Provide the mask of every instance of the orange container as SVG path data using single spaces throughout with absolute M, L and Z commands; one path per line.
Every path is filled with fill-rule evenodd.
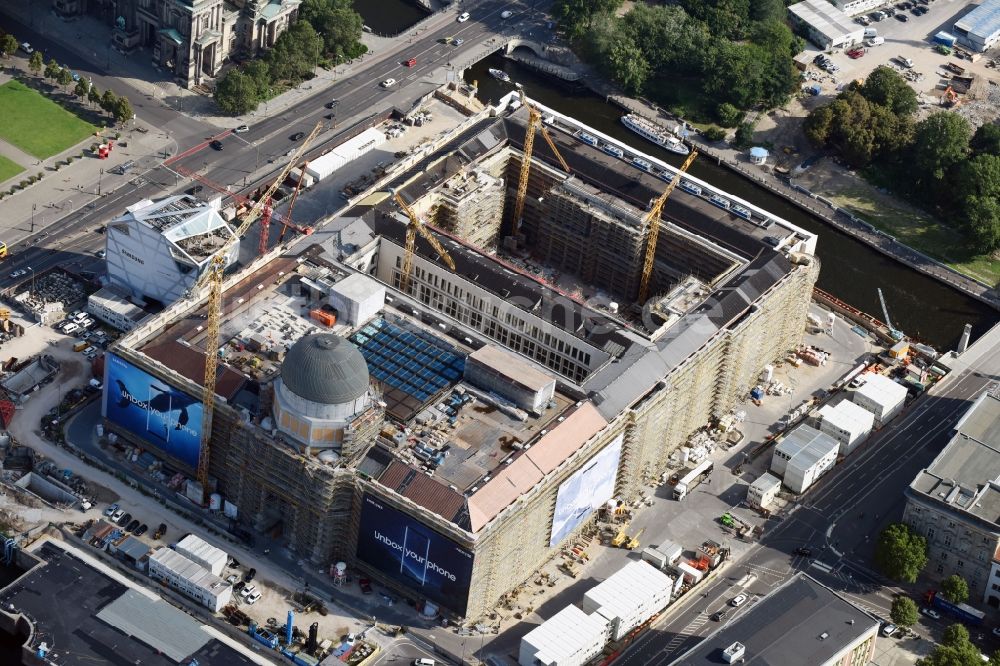
M 328 327 L 333 326 L 336 322 L 336 316 L 334 313 L 320 309 L 315 309 L 310 311 L 310 316 L 311 318 Z

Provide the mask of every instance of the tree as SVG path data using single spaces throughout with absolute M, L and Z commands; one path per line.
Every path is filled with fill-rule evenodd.
M 1000 247 L 1000 199 L 988 197 L 979 197 L 973 196 L 966 198 L 964 208 L 967 228 L 979 252 L 993 252 Z
M 904 596 L 898 596 L 893 601 L 890 612 L 890 618 L 896 624 L 902 627 L 907 628 L 916 623 L 919 617 L 918 609 L 916 604 L 911 598 Z
M 967 581 L 956 573 L 942 580 L 941 587 L 941 591 L 947 600 L 953 603 L 963 603 L 969 599 L 969 589 Z
M 75 96 L 85 100 L 89 91 L 88 82 L 81 77 L 77 82 L 73 92 Z
M 12 55 L 18 48 L 18 41 L 12 34 L 5 34 L 0 40 L 0 52 L 5 57 Z
M 89 102 L 95 105 L 99 105 L 101 101 L 102 97 L 98 90 L 96 86 L 91 85 L 87 95 L 87 98 Z
M 323 40 L 325 54 L 336 62 L 352 58 L 363 53 L 364 46 L 360 42 L 363 30 L 363 19 L 354 9 L 352 4 L 347 0 L 305 0 L 301 7 L 301 18 L 310 23 Z
M 113 115 L 117 105 L 117 96 L 109 89 L 102 94 L 100 104 L 101 108 L 110 115 Z
M 716 115 L 720 124 L 724 127 L 734 127 L 739 124 L 743 117 L 743 113 L 733 105 L 728 102 L 724 102 L 717 107 Z
M 630 40 L 617 42 L 608 54 L 607 66 L 615 79 L 629 94 L 638 94 L 642 89 L 649 74 L 649 65 L 640 49 Z
M 217 104 L 223 112 L 232 115 L 238 115 L 250 112 L 255 109 L 259 101 L 257 85 L 240 70 L 232 69 L 220 79 L 216 86 L 214 97 Z
M 122 96 L 117 99 L 113 114 L 117 121 L 122 124 L 132 119 L 134 112 L 129 101 L 126 96 Z
M 912 150 L 911 161 L 918 184 L 932 187 L 939 193 L 951 168 L 967 158 L 972 134 L 970 125 L 964 117 L 950 112 L 938 112 L 930 115 L 916 125 Z
M 29 60 L 28 67 L 30 71 L 37 75 L 43 70 L 44 66 L 43 56 L 40 51 L 36 50 L 31 56 Z
M 980 126 L 974 134 L 970 143 L 970 146 L 974 154 L 988 154 L 1000 156 L 1000 124 L 992 123 Z
M 58 73 L 56 79 L 60 86 L 70 86 L 73 82 L 73 78 L 72 74 L 69 70 L 65 68 L 61 68 Z
M 586 30 L 593 26 L 595 18 L 599 15 L 609 15 L 616 11 L 622 4 L 622 0 L 556 0 L 552 6 L 552 13 L 560 23 L 574 39 L 582 36 Z
M 902 522 L 888 525 L 880 534 L 875 553 L 875 563 L 884 574 L 895 581 L 914 583 L 927 562 L 927 543 L 925 538 Z
M 750 147 L 753 142 L 753 126 L 749 123 L 741 123 L 737 129 L 734 138 L 734 144 L 737 148 L 744 149 Z
M 918 105 L 916 92 L 900 74 L 886 66 L 878 66 L 869 75 L 862 86 L 858 90 L 869 102 L 888 107 L 896 115 L 909 116 L 916 112 Z
M 253 83 L 258 100 L 263 100 L 269 97 L 268 91 L 271 85 L 271 72 L 268 64 L 265 60 L 259 59 L 250 62 L 243 66 L 242 71 L 245 76 Z
M 956 624 L 948 627 L 944 632 L 941 643 L 926 657 L 917 661 L 917 666 L 982 666 L 979 648 L 971 643 L 968 632 L 963 625 Z
M 281 34 L 268 54 L 267 58 L 272 80 L 295 82 L 309 75 L 318 63 L 323 51 L 323 40 L 309 23 L 300 21 Z
M 48 63 L 45 66 L 44 70 L 44 74 L 45 78 L 56 79 L 61 68 L 58 63 L 54 59 L 50 59 Z

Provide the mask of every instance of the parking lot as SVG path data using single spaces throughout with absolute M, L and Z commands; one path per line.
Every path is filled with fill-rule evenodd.
M 905 70 L 896 59 L 903 57 L 913 61 L 912 72 L 916 80 L 911 82 L 924 103 L 936 104 L 940 93 L 938 70 L 943 68 L 948 62 L 958 62 L 968 72 L 987 77 L 998 78 L 995 70 L 987 67 L 991 54 L 987 53 L 975 63 L 940 54 L 934 49 L 933 36 L 939 32 L 950 32 L 955 22 L 974 8 L 966 0 L 930 0 L 925 6 L 928 11 L 922 15 L 915 15 L 912 10 L 896 11 L 909 17 L 905 23 L 892 16 L 870 24 L 885 41 L 881 45 L 866 47 L 864 56 L 854 59 L 846 55 L 850 48 L 831 52 L 830 57 L 839 70 L 831 76 L 811 64 L 808 70 L 818 77 L 824 94 L 834 94 L 840 86 L 852 80 L 865 78 L 876 66 L 887 65 L 899 71 Z M 813 45 L 807 48 L 811 59 L 821 51 Z

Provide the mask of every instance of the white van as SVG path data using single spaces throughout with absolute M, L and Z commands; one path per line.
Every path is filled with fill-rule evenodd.
M 913 68 L 914 64 L 912 60 L 906 57 L 902 56 L 897 56 L 898 62 L 903 66 L 908 69 Z
M 886 38 L 877 36 L 872 38 L 865 40 L 864 45 L 867 47 L 872 47 L 884 44 Z
M 864 38 L 872 38 L 878 36 L 878 32 L 876 28 L 867 27 L 864 31 Z

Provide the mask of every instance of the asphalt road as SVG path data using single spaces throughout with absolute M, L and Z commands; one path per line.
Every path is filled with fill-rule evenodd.
M 275 172 L 298 143 L 290 138 L 297 132 L 308 133 L 319 120 L 330 126 L 314 143 L 307 156 L 318 155 L 348 122 L 393 106 L 404 109 L 445 80 L 439 74 L 454 63 L 465 62 L 503 30 L 529 31 L 545 20 L 540 12 L 510 0 L 485 0 L 465 6 L 472 16 L 467 22 L 448 21 L 439 28 L 427 30 L 412 42 L 402 42 L 390 56 L 306 99 L 301 104 L 254 124 L 248 133 L 220 135 L 224 150 L 213 150 L 208 144 L 218 131 L 215 127 L 185 116 L 159 101 L 150 99 L 125 81 L 107 76 L 102 56 L 89 63 L 51 39 L 12 19 L 3 19 L 19 37 L 84 76 L 92 77 L 97 85 L 146 102 L 135 104 L 143 119 L 169 133 L 177 145 L 176 155 L 184 155 L 171 165 L 196 171 L 211 181 L 236 190 L 254 187 L 262 171 Z M 102 265 L 93 255 L 103 244 L 103 236 L 92 232 L 123 211 L 125 207 L 144 198 L 158 198 L 192 185 L 167 167 L 159 166 L 103 197 L 94 200 L 55 221 L 32 237 L 12 247 L 8 270 L 0 278 L 0 289 L 13 285 L 7 273 L 30 265 L 38 274 L 55 265 L 64 265 L 87 271 L 99 271 Z M 517 12 L 507 21 L 499 17 L 504 8 Z M 462 46 L 445 43 L 446 38 L 463 38 Z M 379 83 L 391 77 L 398 82 L 386 89 Z M 416 57 L 416 67 L 406 67 L 404 62 Z M 334 109 L 325 107 L 333 98 L 339 101 Z
M 832 470 L 787 518 L 771 521 L 760 543 L 702 592 L 706 596 L 685 600 L 683 610 L 665 615 L 667 619 L 645 634 L 617 660 L 618 664 L 667 664 L 692 647 L 719 625 L 709 618 L 741 590 L 739 582 L 751 573 L 754 580 L 744 589 L 757 599 L 801 569 L 878 616 L 887 619 L 893 595 L 899 590 L 868 567 L 877 533 L 886 523 L 900 520 L 904 503 L 902 492 L 920 470 L 927 466 L 948 442 L 955 424 L 974 398 L 1000 374 L 1000 357 L 996 353 L 1000 343 L 993 343 L 978 365 L 949 379 L 941 392 L 922 398 L 896 423 L 878 433 L 859 455 Z M 913 629 L 925 636 L 937 636 L 950 622 L 930 620 L 924 616 Z M 977 643 L 990 652 L 998 647 L 987 629 Z M 794 555 L 795 548 L 806 546 L 813 550 L 814 559 Z M 725 621 L 730 621 L 752 607 L 752 603 L 730 611 Z

